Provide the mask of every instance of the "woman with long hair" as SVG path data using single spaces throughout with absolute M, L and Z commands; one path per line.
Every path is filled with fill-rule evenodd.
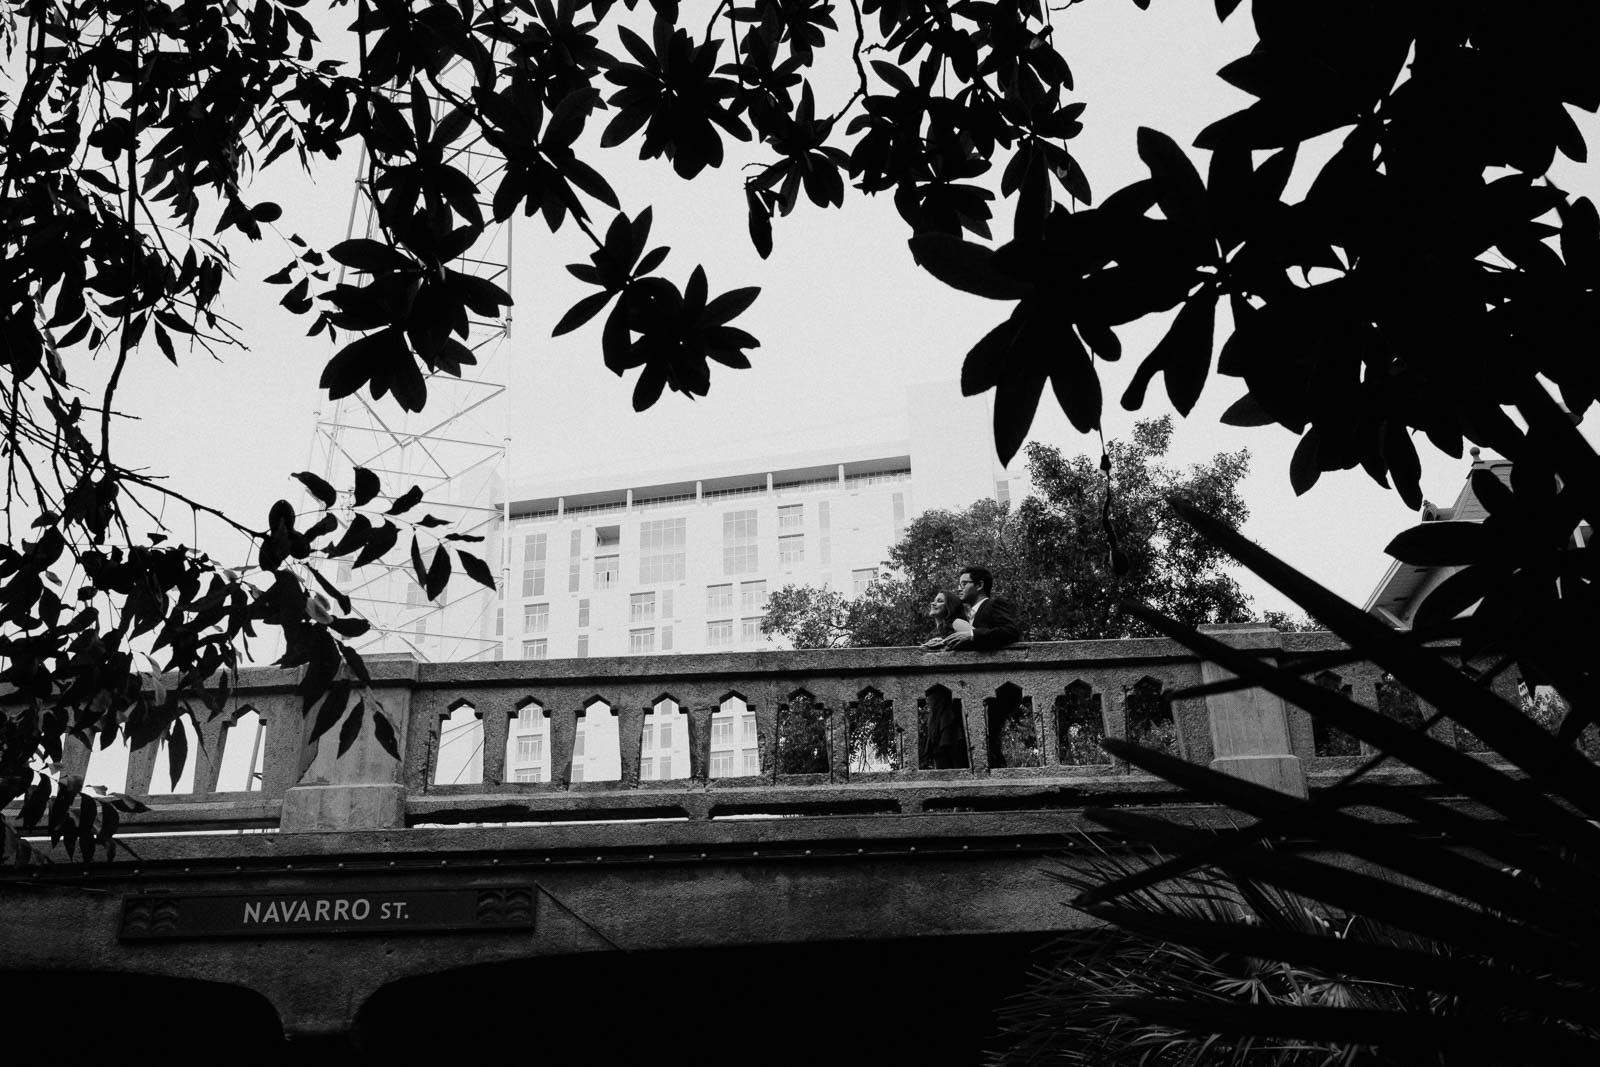
M 969 765 L 966 735 L 961 712 L 954 697 L 940 688 L 927 695 L 927 716 L 922 733 L 920 767 L 937 769 L 963 768 Z M 928 652 L 943 649 L 943 639 L 953 633 L 972 630 L 970 624 L 963 616 L 961 601 L 955 594 L 942 589 L 933 596 L 926 613 L 933 626 L 933 636 L 921 647 Z

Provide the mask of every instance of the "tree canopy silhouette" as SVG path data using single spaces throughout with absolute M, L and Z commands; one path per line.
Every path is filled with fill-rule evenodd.
M 1143 623 L 1119 610 L 1128 599 L 1150 603 L 1189 625 L 1248 620 L 1251 602 L 1224 568 L 1228 557 L 1169 512 L 1166 497 L 1176 493 L 1238 528 L 1249 514 L 1237 488 L 1248 469 L 1248 453 L 1224 453 L 1180 471 L 1162 462 L 1170 447 L 1172 418 L 1138 421 L 1129 441 L 1110 440 L 1105 453 L 1117 475 L 1112 492 L 1097 460 L 1035 443 L 1027 445 L 1028 472 L 1035 491 L 1012 508 L 984 499 L 961 511 L 930 510 L 910 521 L 901 539 L 888 550 L 887 567 L 863 593 L 852 598 L 824 588 L 787 586 L 770 595 L 763 632 L 782 635 L 797 647 L 918 645 L 931 634 L 926 609 L 937 590 L 953 591 L 957 574 L 966 565 L 982 564 L 994 572 L 997 590 L 1016 605 L 1028 641 L 1085 640 L 1150 635 Z

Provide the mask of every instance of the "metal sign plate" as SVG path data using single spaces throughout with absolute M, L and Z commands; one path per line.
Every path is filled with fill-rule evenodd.
M 120 940 L 152 940 L 299 935 L 389 934 L 424 931 L 526 929 L 534 927 L 534 889 L 530 886 L 498 886 L 478 888 L 424 889 L 342 889 L 337 891 L 290 893 L 144 894 L 125 896 L 119 935 Z

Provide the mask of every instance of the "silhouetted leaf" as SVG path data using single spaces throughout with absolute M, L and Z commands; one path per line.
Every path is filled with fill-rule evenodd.
M 426 592 L 429 599 L 434 601 L 442 593 L 447 584 L 451 573 L 450 552 L 441 544 L 435 550 L 426 575 Z
M 471 579 L 492 590 L 496 589 L 496 584 L 489 566 L 481 558 L 458 548 L 457 552 L 462 568 Z
M 346 753 L 359 737 L 364 715 L 364 702 L 358 698 L 354 703 L 344 720 L 339 736 L 336 756 L 341 757 Z
M 328 255 L 337 262 L 369 273 L 406 270 L 415 266 L 414 262 L 401 253 L 379 241 L 368 238 L 355 238 L 338 243 L 328 249 Z
M 385 513 L 387 515 L 400 515 L 409 510 L 422 500 L 423 492 L 419 486 L 413 485 L 412 487 L 395 499 Z
M 374 735 L 382 749 L 397 761 L 401 758 L 395 729 L 389 719 L 381 709 L 377 707 L 373 714 Z
M 182 718 L 174 718 L 166 734 L 168 761 L 168 768 L 172 789 L 176 792 L 188 755 L 188 745 L 187 732 L 182 726 Z
M 399 531 L 392 522 L 385 521 L 383 525 L 373 530 L 367 538 L 361 550 L 353 562 L 353 567 L 361 567 L 382 557 L 396 543 Z
M 363 506 L 376 497 L 380 490 L 380 482 L 378 476 L 368 469 L 356 467 L 354 473 L 353 505 L 357 507 Z
M 1297 495 L 1302 495 L 1312 487 L 1320 477 L 1321 471 L 1318 453 L 1319 442 L 1316 428 L 1310 428 L 1304 432 L 1293 453 L 1290 466 L 1290 475 L 1291 485 Z
M 371 522 L 364 515 L 354 515 L 338 543 L 325 550 L 328 557 L 337 557 L 362 547 L 367 542 L 372 530 Z
M 1410 528 L 1391 540 L 1384 550 L 1390 555 L 1405 562 L 1429 567 L 1460 565 L 1493 561 L 1503 547 L 1493 533 L 1478 521 L 1432 521 Z

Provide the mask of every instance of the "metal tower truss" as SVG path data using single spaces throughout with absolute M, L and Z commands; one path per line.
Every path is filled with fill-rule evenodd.
M 427 404 L 421 413 L 404 412 L 390 399 L 375 401 L 360 391 L 317 412 L 311 464 L 334 488 L 349 490 L 356 466 L 376 472 L 388 498 L 419 485 L 424 499 L 407 517 L 434 515 L 450 524 L 435 531 L 480 535 L 485 541 L 456 543 L 484 559 L 504 583 L 504 558 L 499 533 L 507 501 L 507 353 L 511 319 L 508 308 L 501 319 L 470 318 L 465 343 L 478 359 L 460 378 L 439 371 L 427 374 Z M 429 602 L 414 578 L 404 528 L 391 565 L 371 564 L 352 574 L 348 559 L 335 563 L 335 583 L 351 597 L 353 610 L 373 626 L 356 644 L 363 654 L 409 652 L 429 662 L 498 659 L 503 639 L 497 635 L 499 596 L 457 571 L 438 602 Z M 494 223 L 490 200 L 505 164 L 499 153 L 476 136 L 453 146 L 447 161 L 473 180 L 488 225 L 480 239 L 450 267 L 511 289 L 512 223 Z M 357 187 L 348 234 L 376 236 L 375 211 L 364 186 Z

